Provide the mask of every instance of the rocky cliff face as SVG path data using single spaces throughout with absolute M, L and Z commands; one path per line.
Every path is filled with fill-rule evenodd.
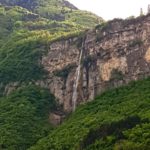
M 84 36 L 72 38 L 65 40 L 55 42 L 50 45 L 48 54 L 42 58 L 42 63 L 45 69 L 49 72 L 49 76 L 46 80 L 36 82 L 42 86 L 49 88 L 51 92 L 55 95 L 59 102 L 63 107 L 65 111 L 71 111 L 73 106 L 72 102 L 73 98 L 74 85 L 76 81 L 76 71 L 78 67 L 79 63 L 79 59 L 81 51 L 83 51 L 81 63 L 79 79 L 77 87 L 77 104 L 83 103 L 87 101 L 91 100 L 97 95 L 108 89 L 122 85 L 127 83 L 132 80 L 135 80 L 146 77 L 150 75 L 150 15 L 132 20 L 124 20 L 116 19 L 100 26 L 98 26 L 94 29 L 86 32 Z
M 117 87 L 121 85 L 127 84 L 128 82 L 146 77 L 150 75 L 150 15 L 145 16 L 130 20 L 124 20 L 116 19 L 107 23 L 97 26 L 95 29 L 86 31 L 85 34 L 78 37 L 71 37 L 66 40 L 61 40 L 54 42 L 49 46 L 49 50 L 47 54 L 41 58 L 41 62 L 44 67 L 44 69 L 48 71 L 48 76 L 46 79 L 37 81 L 36 84 L 47 88 L 54 94 L 57 99 L 59 103 L 65 111 L 69 112 L 73 110 L 73 105 L 79 105 L 80 103 L 84 103 L 91 100 L 96 96 L 106 90 L 112 88 Z M 5 93 L 10 93 L 11 89 L 15 89 L 17 85 L 16 83 L 11 85 L 6 86 Z M 74 100 L 74 94 L 75 90 L 77 93 Z

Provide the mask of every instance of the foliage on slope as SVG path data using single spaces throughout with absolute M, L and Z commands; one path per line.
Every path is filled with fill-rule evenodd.
M 6 7 L 0 6 L 0 21 L 2 22 L 0 25 L 0 34 L 3 36 L 0 36 L 0 83 L 7 84 L 11 82 L 25 82 L 34 81 L 45 77 L 46 73 L 41 65 L 40 60 L 42 55 L 46 54 L 48 49 L 48 45 L 53 41 L 57 39 L 62 39 L 66 38 L 70 36 L 74 36 L 79 34 L 81 30 L 77 29 L 80 27 L 78 25 L 65 22 L 48 21 L 47 19 L 42 18 L 37 15 L 32 13 L 25 9 L 17 6 L 15 7 Z
M 62 22 L 54 21 L 43 18 L 36 14 L 31 12 L 26 9 L 17 6 L 13 7 L 0 6 L 0 23 L 1 21 L 0 28 L 0 48 L 4 42 L 5 43 L 6 40 L 10 38 L 9 35 L 14 32 L 22 30 L 29 31 L 37 31 L 42 30 L 47 31 L 52 34 L 57 33 L 70 33 L 68 32 L 83 30 L 84 28 L 80 25 L 70 21 L 64 21 Z
M 92 22 L 92 25 L 94 25 L 98 24 L 104 20 L 102 18 L 95 15 L 89 12 L 84 13 L 86 12 L 77 9 L 77 8 L 67 1 L 63 0 L 12 0 L 14 1 L 10 0 L 4 1 L 6 0 L 0 0 L 0 3 L 4 4 L 2 5 L 15 6 L 20 6 L 29 10 L 33 12 L 34 13 L 38 14 L 42 17 L 46 18 L 49 20 L 64 21 L 66 21 L 68 17 L 71 18 L 72 22 L 76 24 L 83 25 L 83 27 L 91 27 L 91 24 L 88 24 L 88 21 Z M 80 21 L 82 17 L 83 18 L 87 18 L 87 14 L 89 18 L 88 19 L 84 19 L 84 21 Z M 76 19 L 74 19 L 74 15 L 77 15 L 76 17 Z M 78 14 L 76 13 L 80 14 L 79 16 Z
M 56 40 L 63 39 L 73 36 L 76 36 L 82 34 L 80 32 L 66 33 L 52 34 L 52 35 L 48 32 L 43 30 L 40 31 L 36 31 L 28 32 L 22 31 L 15 33 L 10 36 L 12 36 L 0 49 L 0 84 L 1 82 L 4 86 L 5 85 L 11 82 L 21 82 L 19 83 L 26 82 L 33 82 L 37 80 L 45 78 L 47 75 L 47 70 L 46 72 L 41 64 L 41 57 L 46 54 L 46 53 L 48 49 L 48 45 L 52 42 Z
M 0 0 L 0 3 L 3 4 L 10 6 L 15 6 L 17 5 L 23 7 L 27 9 L 32 10 L 42 7 L 44 7 L 48 6 L 52 8 L 54 7 L 56 9 L 62 9 L 62 7 L 66 7 L 65 8 L 77 10 L 77 8 L 73 5 L 67 1 L 65 0 L 43 0 L 45 1 L 41 0 Z
M 40 61 L 42 56 L 46 53 L 48 49 L 48 45 L 53 41 L 57 39 L 63 39 L 70 36 L 74 36 L 80 34 L 80 32 L 85 30 L 85 28 L 93 26 L 99 22 L 99 18 L 91 13 L 85 12 L 78 10 L 72 5 L 68 2 L 60 0 L 47 0 L 45 1 L 41 0 L 33 1 L 16 0 L 10 1 L 0 0 L 1 5 L 0 6 L 0 41 L 0 83 L 2 83 L 4 89 L 4 85 L 13 82 L 25 82 L 34 81 L 46 77 L 46 72 L 44 71 Z M 64 15 L 64 19 L 56 21 L 58 19 L 45 16 L 43 11 L 46 9 L 48 11 L 46 14 L 55 16 L 58 11 L 58 15 Z M 0 92 L 3 93 L 3 89 L 0 89 Z
M 44 76 L 44 70 L 43 70 L 41 65 L 38 63 L 39 59 L 44 51 L 44 46 L 42 49 L 42 44 L 44 45 L 42 42 L 41 37 L 38 37 L 38 35 L 34 33 L 21 33 L 21 35 L 18 34 L 13 36 L 12 37 L 0 50 L 0 82 L 6 84 L 10 82 L 21 81 L 25 81 L 23 82 L 39 79 L 43 74 Z
M 28 85 L 30 86 L 25 86 L 19 89 L 10 95 L 6 97 L 1 98 L 0 101 L 0 149 L 3 150 L 25 150 L 32 145 L 39 139 L 42 137 L 46 136 L 47 134 L 52 128 L 48 122 L 48 115 L 51 110 L 55 108 L 55 106 L 54 97 L 47 91 L 49 90 L 42 89 L 34 85 Z
M 79 149 L 88 150 L 136 150 L 148 150 L 150 147 L 150 79 L 146 79 L 142 81 L 132 82 L 130 85 L 116 89 L 106 92 L 99 96 L 93 101 L 85 105 L 79 107 L 74 114 L 71 115 L 69 119 L 65 121 L 62 125 L 53 131 L 49 136 L 42 139 L 34 146 L 29 150 L 48 150 L 52 149 L 57 150 L 75 150 Z

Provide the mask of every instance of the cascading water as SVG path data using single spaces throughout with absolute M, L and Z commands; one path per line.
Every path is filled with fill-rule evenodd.
M 83 49 L 82 47 L 80 54 L 79 61 L 78 62 L 78 66 L 76 70 L 76 79 L 73 86 L 73 90 L 72 103 L 73 110 L 74 112 L 76 108 L 77 98 L 77 91 L 80 77 L 81 67 L 81 62 L 83 53 Z

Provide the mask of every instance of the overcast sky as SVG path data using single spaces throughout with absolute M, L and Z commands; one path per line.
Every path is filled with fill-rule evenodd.
M 102 17 L 106 20 L 112 19 L 115 18 L 126 18 L 133 15 L 134 16 L 138 16 L 140 13 L 140 8 L 143 8 L 143 12 L 145 12 L 146 14 L 147 10 L 148 4 L 150 4 L 150 0 L 67 0 L 69 1 L 80 9 L 85 10 L 91 11 L 92 12 Z

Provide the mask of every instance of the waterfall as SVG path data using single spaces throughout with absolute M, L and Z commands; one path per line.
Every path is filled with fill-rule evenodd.
M 78 95 L 77 91 L 80 77 L 81 67 L 81 62 L 83 53 L 83 49 L 82 47 L 80 54 L 79 61 L 78 62 L 78 66 L 76 70 L 75 76 L 76 78 L 73 86 L 73 90 L 72 103 L 73 110 L 74 112 L 76 108 L 77 98 L 77 93 Z

